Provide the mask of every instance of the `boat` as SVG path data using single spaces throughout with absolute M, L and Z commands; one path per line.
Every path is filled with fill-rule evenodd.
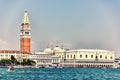
M 13 66 L 9 66 L 8 69 L 9 72 L 13 72 L 14 71 L 14 67 Z

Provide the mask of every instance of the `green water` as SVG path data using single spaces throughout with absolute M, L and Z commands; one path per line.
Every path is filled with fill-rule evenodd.
M 64 69 L 60 68 L 17 68 L 13 71 L 15 72 L 11 72 L 7 71 L 7 68 L 0 68 L 0 80 L 120 80 L 120 69 L 106 69 L 90 68 L 62 68 Z

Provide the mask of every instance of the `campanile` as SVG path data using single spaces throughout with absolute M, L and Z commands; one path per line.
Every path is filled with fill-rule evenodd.
M 20 37 L 20 51 L 22 52 L 26 52 L 30 54 L 30 52 L 31 44 L 30 46 L 31 40 L 31 35 L 30 30 L 31 32 L 30 24 L 27 12 L 26 10 L 24 13 L 24 16 L 21 24 Z

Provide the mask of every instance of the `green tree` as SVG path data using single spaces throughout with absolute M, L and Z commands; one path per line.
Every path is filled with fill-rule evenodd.
M 16 58 L 12 55 L 11 56 L 11 63 L 14 64 L 18 64 L 19 63 Z
M 36 62 L 32 60 L 28 59 L 23 59 L 22 63 L 20 64 L 25 65 L 35 65 Z
M 4 66 L 9 65 L 11 64 L 11 60 L 9 59 L 1 59 L 0 61 L 0 65 Z

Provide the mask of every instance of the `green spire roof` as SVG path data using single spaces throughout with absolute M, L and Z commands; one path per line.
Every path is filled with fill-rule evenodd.
M 22 24 L 27 24 L 25 23 L 30 24 L 29 19 L 27 14 L 27 10 L 26 12 L 25 10 L 23 20 L 22 19 Z

